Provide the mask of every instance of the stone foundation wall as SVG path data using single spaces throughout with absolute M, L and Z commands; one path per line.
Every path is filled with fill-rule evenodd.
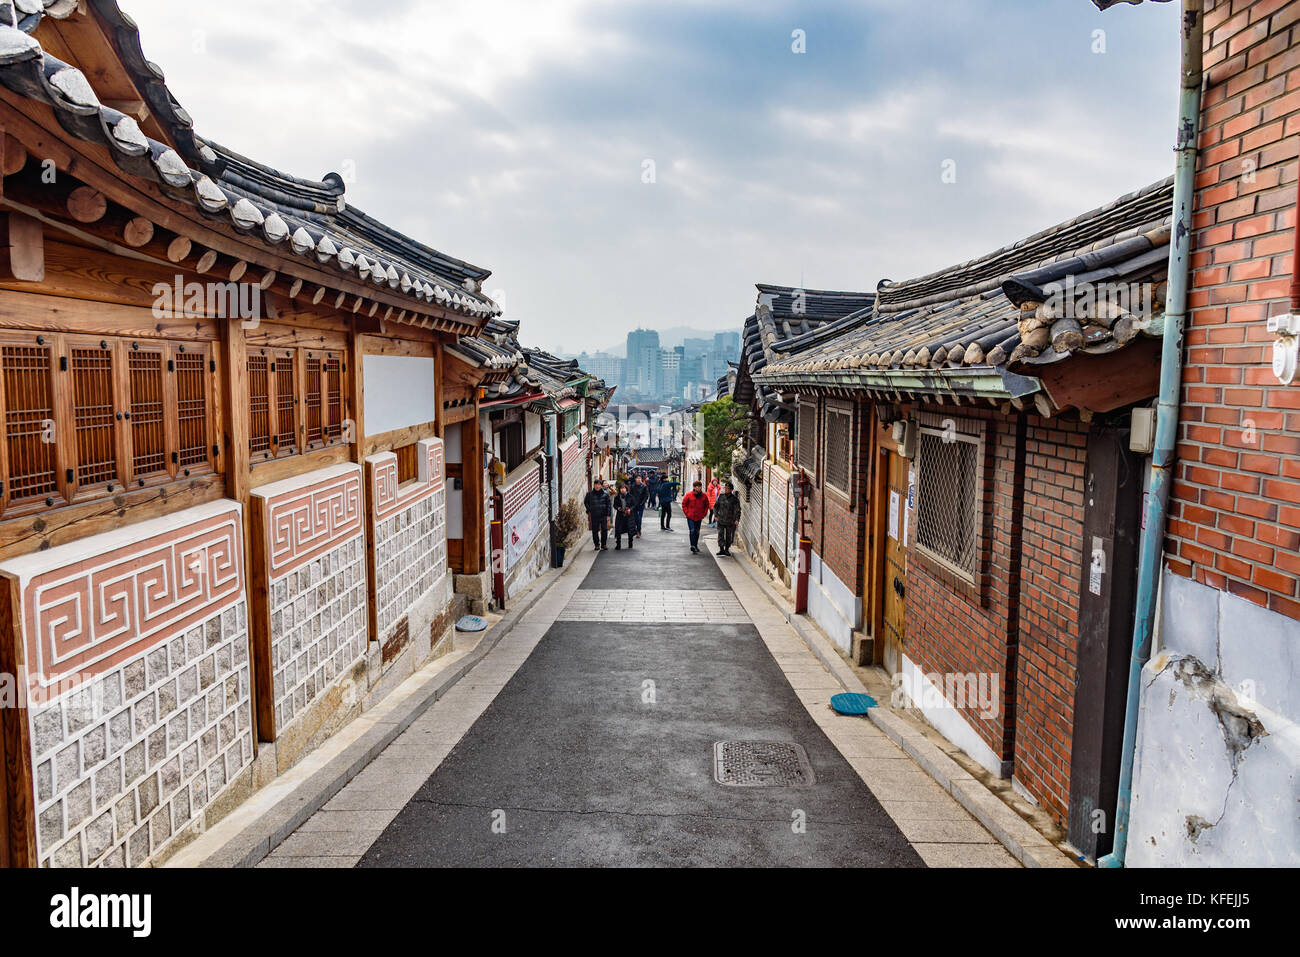
M 310 742 L 302 741 L 294 724 L 305 720 L 309 739 L 329 717 L 318 712 L 337 684 L 365 656 L 368 628 L 364 530 L 360 467 L 344 463 L 252 490 L 258 530 L 254 537 L 254 561 L 261 563 L 266 582 L 265 597 L 255 594 L 254 616 L 264 630 L 269 674 L 260 677 L 270 681 L 273 720 L 261 729 L 264 738 L 272 737 L 282 744 L 276 760 L 282 770 L 298 758 Z M 337 711 L 337 701 L 330 700 L 327 711 Z
M 234 785 L 253 760 L 248 631 L 241 508 L 223 500 L 0 564 L 0 573 L 21 616 L 20 659 L 26 663 L 27 708 L 16 715 L 26 720 L 35 805 L 37 862 L 45 866 L 138 866 L 164 856 L 203 827 L 205 812 Z

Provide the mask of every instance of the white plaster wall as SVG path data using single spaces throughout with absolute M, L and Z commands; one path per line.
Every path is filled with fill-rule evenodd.
M 949 740 L 987 770 L 1000 777 L 1005 776 L 1006 771 L 1001 760 L 964 718 L 959 708 L 939 703 L 946 701 L 942 690 L 922 672 L 911 660 L 903 654 L 897 687 L 901 688 L 910 705 L 921 711 L 928 722 Z
M 1300 643 L 1300 623 L 1227 593 L 1166 572 L 1163 583 L 1159 649 L 1144 670 L 1131 819 L 1126 859 L 1131 866 L 1300 866 Z
M 861 601 L 834 573 L 814 550 L 811 557 L 808 613 L 825 633 L 831 637 L 846 654 L 851 651 L 853 630 L 861 625 Z

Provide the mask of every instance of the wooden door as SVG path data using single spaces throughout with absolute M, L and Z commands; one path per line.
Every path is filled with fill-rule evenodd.
M 466 573 L 465 560 L 466 528 L 465 513 L 466 497 L 464 492 L 466 471 L 465 439 L 471 428 L 477 429 L 476 421 L 446 427 L 446 433 L 456 429 L 461 461 L 446 463 L 445 503 L 447 520 L 448 554 L 449 566 L 456 575 Z
M 905 539 L 908 523 L 907 509 L 908 495 L 908 461 L 895 450 L 885 450 L 885 492 L 881 506 L 884 525 L 882 536 L 884 545 L 883 578 L 881 592 L 883 605 L 882 634 L 886 646 L 884 650 L 887 665 L 892 671 L 902 665 L 899 659 L 906 636 L 905 617 L 906 574 L 907 562 Z

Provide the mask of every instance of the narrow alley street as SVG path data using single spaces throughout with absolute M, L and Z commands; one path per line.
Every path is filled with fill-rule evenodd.
M 781 866 L 1019 866 L 1015 860 L 914 762 L 865 719 L 835 716 L 827 702 L 841 688 L 732 558 L 716 558 L 709 528 L 698 556 L 689 552 L 685 522 L 664 533 L 648 515 L 643 538 L 632 551 L 583 552 L 517 626 L 465 677 L 260 865 L 296 867 L 680 865 Z M 813 782 L 791 786 L 731 786 L 715 782 L 715 744 L 734 741 L 795 743 L 805 751 Z

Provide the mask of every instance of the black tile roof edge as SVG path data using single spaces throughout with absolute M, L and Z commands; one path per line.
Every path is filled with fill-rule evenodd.
M 1074 258 L 1138 234 L 1158 228 L 1171 220 L 1173 176 L 1170 176 L 1098 207 L 979 257 L 922 276 L 895 283 L 883 279 L 878 286 L 877 310 L 883 313 L 897 312 L 957 299 L 998 287 L 1002 277 L 1020 271 L 1022 266 L 1047 264 L 1045 260 Z M 1129 207 L 1137 214 L 1148 206 L 1154 211 L 1152 216 L 1137 216 L 1141 221 L 1124 220 L 1122 227 L 1102 232 L 1089 232 L 1088 227 L 1104 226 L 1108 215 Z M 1050 252 L 1051 239 L 1060 240 L 1075 232 L 1091 238 L 1074 243 L 1064 251 Z
M 355 268 L 361 279 L 397 290 L 413 298 L 474 316 L 476 322 L 501 310 L 478 290 L 475 276 L 449 277 L 429 268 L 424 249 L 439 256 L 439 264 L 463 266 L 487 277 L 490 273 L 436 253 L 358 211 L 349 215 L 345 204 L 333 214 L 285 208 L 257 192 L 278 176 L 278 191 L 287 196 L 329 190 L 331 185 L 287 176 L 225 149 L 226 161 L 214 149 L 191 134 L 192 122 L 166 90 L 161 71 L 142 56 L 136 24 L 110 0 L 91 0 L 94 11 L 113 29 L 122 55 L 138 84 L 150 83 L 149 103 L 165 99 L 176 108 L 165 115 L 178 131 L 178 149 L 191 146 L 198 170 L 167 145 L 146 137 L 134 119 L 101 104 L 82 72 L 48 54 L 30 34 L 45 15 L 64 20 L 78 9 L 76 3 L 65 0 L 29 0 L 43 3 L 42 11 L 23 14 L 11 0 L 0 0 L 0 82 L 17 94 L 50 106 L 63 127 L 75 137 L 107 148 L 117 165 L 130 175 L 155 181 L 169 197 L 191 203 L 207 216 L 227 214 L 236 230 L 247 235 L 260 230 L 260 239 L 271 248 L 288 244 L 287 250 L 346 272 Z M 243 184 L 214 181 L 210 173 L 226 169 L 234 158 L 247 175 Z M 374 242 L 381 253 L 373 264 L 364 249 L 352 252 L 358 238 Z M 376 234 L 398 248 L 387 249 L 373 238 Z

